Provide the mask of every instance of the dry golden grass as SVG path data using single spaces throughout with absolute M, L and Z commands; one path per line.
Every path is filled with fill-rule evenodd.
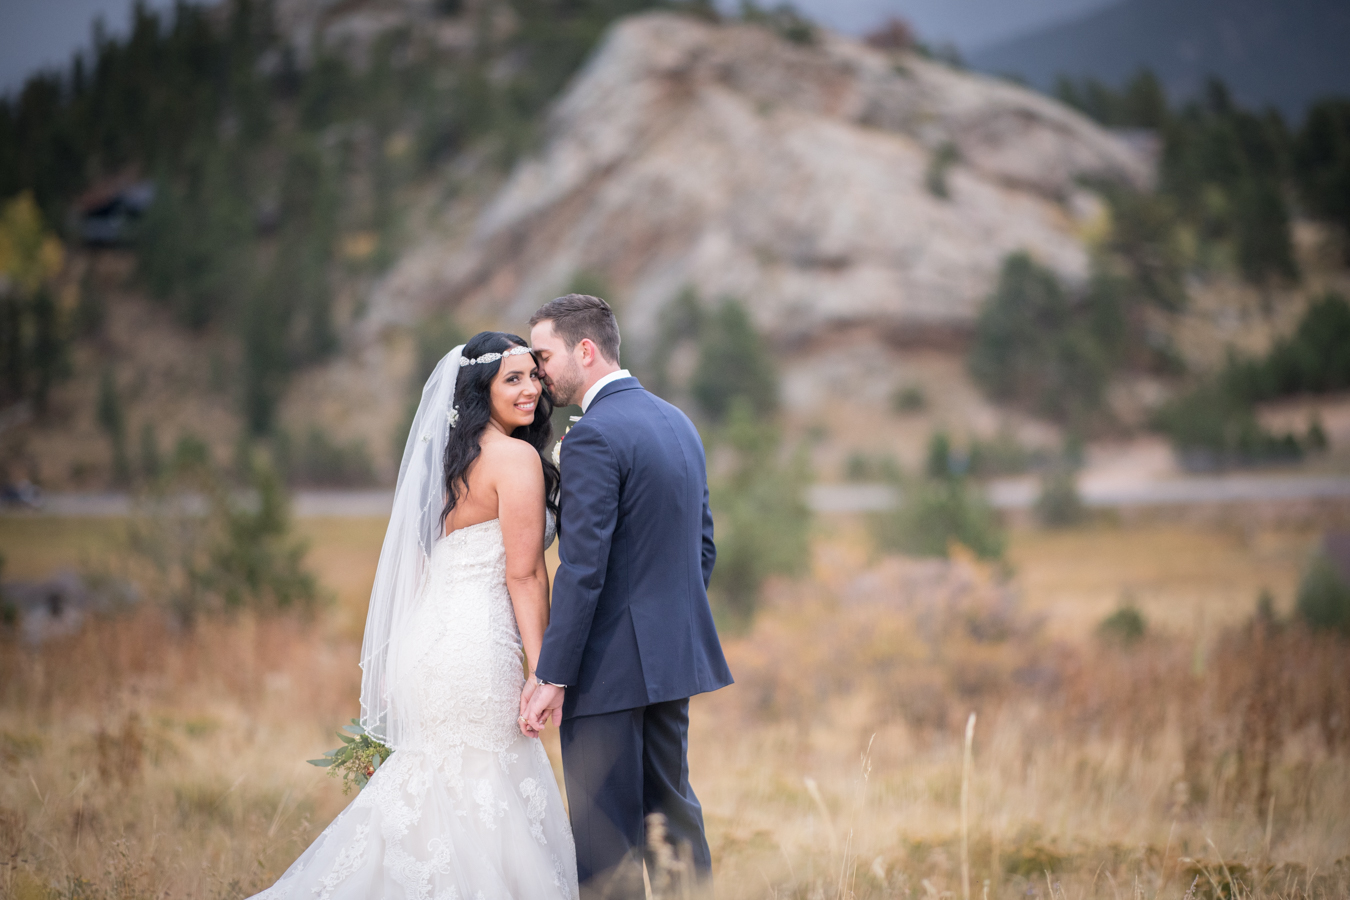
M 837 896 L 841 870 L 857 897 L 960 895 L 961 724 L 976 710 L 970 849 L 976 896 L 1010 897 L 1046 891 L 1045 869 L 1067 896 L 1118 896 L 1138 880 L 1149 896 L 1180 896 L 1205 866 L 1223 883 L 1220 859 L 1285 879 L 1292 863 L 1341 879 L 1319 887 L 1327 897 L 1347 889 L 1344 857 L 1350 847 L 1350 773 L 1344 744 L 1350 680 L 1344 645 L 1286 631 L 1263 667 L 1253 664 L 1253 643 L 1235 631 L 1205 654 L 1200 674 L 1193 672 L 1194 644 L 1158 639 L 1127 651 L 1088 644 L 1074 646 L 1016 632 L 997 642 L 973 639 L 971 624 L 997 625 L 997 594 L 980 603 L 977 584 L 965 604 L 936 610 L 879 595 L 840 603 L 811 588 L 784 590 L 783 606 L 761 620 L 750 639 L 729 646 L 739 689 L 698 701 L 691 768 L 719 845 L 720 876 L 729 896 Z
M 125 523 L 111 519 L 82 519 L 19 515 L 0 516 L 0 551 L 5 557 L 4 578 L 11 580 L 26 580 L 43 578 L 60 568 L 84 568 L 101 565 L 122 546 Z
M 1154 523 L 1053 534 L 1018 531 L 1012 545 L 1013 583 L 967 560 L 951 565 L 875 557 L 857 532 L 842 527 L 818 542 L 811 578 L 773 586 L 752 632 L 726 642 L 738 685 L 693 703 L 690 770 L 705 810 L 722 897 L 961 897 L 961 737 L 968 713 L 975 711 L 968 849 L 972 896 L 1169 897 L 1230 891 L 1264 897 L 1347 896 L 1350 843 L 1350 678 L 1344 646 L 1289 630 L 1247 628 L 1257 591 L 1268 585 L 1285 604 L 1311 541 L 1311 531 L 1202 529 Z M 331 731 L 356 711 L 360 626 L 384 524 L 377 521 L 309 520 L 298 527 L 312 542 L 311 561 L 337 602 L 314 623 L 288 617 L 204 619 L 192 633 L 176 633 L 151 609 L 97 623 L 75 637 L 34 650 L 0 644 L 0 895 L 16 897 L 241 897 L 270 883 L 347 801 L 337 784 L 303 761 L 334 744 Z M 16 577 L 117 552 L 115 523 L 0 518 L 0 544 Z M 1128 587 L 1160 628 L 1129 651 L 1100 644 L 1090 630 Z M 1191 610 L 1201 606 L 1209 624 L 1197 635 Z
M 1152 624 L 1175 634 L 1192 634 L 1207 627 L 1231 624 L 1250 615 L 1259 590 L 1268 589 L 1287 614 L 1301 573 L 1321 533 L 1308 525 L 1278 528 L 1257 526 L 1240 519 L 1232 523 L 1205 527 L 1162 521 L 1136 527 L 1105 524 L 1067 531 L 1024 530 L 1015 533 L 1007 555 L 1017 574 L 1027 610 L 1045 614 L 1050 628 L 1059 635 L 1081 637 L 1126 599 L 1138 605 Z

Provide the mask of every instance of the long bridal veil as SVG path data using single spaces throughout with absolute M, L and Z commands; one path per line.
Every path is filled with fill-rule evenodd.
M 443 461 L 453 417 L 456 380 L 461 368 L 462 343 L 440 360 L 423 389 L 402 458 L 393 503 L 370 600 L 362 650 L 361 725 L 371 734 L 395 750 L 419 733 L 419 718 L 413 691 L 399 690 L 400 640 L 420 601 L 431 551 L 441 532 L 440 514 L 444 503 Z

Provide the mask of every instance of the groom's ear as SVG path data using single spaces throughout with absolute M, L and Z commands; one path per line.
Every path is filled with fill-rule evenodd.
M 591 366 L 599 357 L 598 350 L 594 342 L 588 338 L 583 338 L 577 343 L 582 352 L 580 363 L 584 366 Z

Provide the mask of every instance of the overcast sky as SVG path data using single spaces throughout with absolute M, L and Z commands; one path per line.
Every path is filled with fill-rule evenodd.
M 948 41 L 965 51 L 1109 4 L 1113 0 L 797 0 L 796 6 L 814 20 L 843 32 L 861 34 L 889 16 L 899 16 L 909 21 L 924 40 L 936 45 Z M 133 0 L 0 0 L 0 92 L 16 89 L 30 72 L 42 67 L 66 65 L 74 51 L 89 45 L 92 23 L 101 13 L 111 34 L 125 32 Z M 145 0 L 152 8 L 171 8 L 172 0 Z M 733 10 L 739 7 L 739 0 L 719 0 L 720 5 Z M 774 6 L 776 2 L 761 0 L 761 6 Z
M 0 90 L 7 92 L 20 86 L 29 72 L 46 67 L 64 67 L 75 51 L 90 46 L 93 22 L 101 13 L 110 33 L 125 33 L 134 0 L 0 0 Z M 161 9 L 172 8 L 172 0 L 147 0 L 147 5 Z

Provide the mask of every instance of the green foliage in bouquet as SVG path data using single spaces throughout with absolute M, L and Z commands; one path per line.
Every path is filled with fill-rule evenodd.
M 349 724 L 336 734 L 343 742 L 342 746 L 325 753 L 322 758 L 308 760 L 309 764 L 328 769 L 330 777 L 342 776 L 344 794 L 349 793 L 353 785 L 359 790 L 365 787 L 369 780 L 393 751 L 389 747 L 372 737 L 354 717 Z

